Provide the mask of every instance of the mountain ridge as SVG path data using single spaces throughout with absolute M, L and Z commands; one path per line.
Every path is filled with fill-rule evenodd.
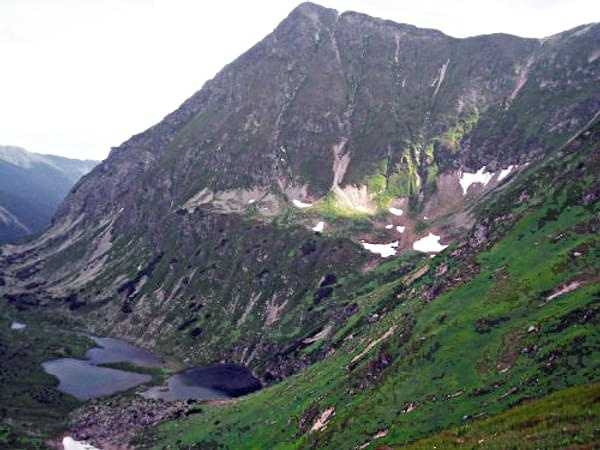
M 398 250 L 407 251 L 426 229 L 442 236 L 443 242 L 452 241 L 474 223 L 467 210 L 480 195 L 501 184 L 500 170 L 517 171 L 574 135 L 600 104 L 600 96 L 594 83 L 600 76 L 596 66 L 584 66 L 568 79 L 548 61 L 587 58 L 600 26 L 565 32 L 545 47 L 535 40 L 502 35 L 457 39 L 432 31 L 304 4 L 295 10 L 268 36 L 230 64 L 160 123 L 126 141 L 95 169 L 77 183 L 59 209 L 53 227 L 42 241 L 68 238 L 60 247 L 42 244 L 32 272 L 41 277 L 45 272 L 48 299 L 78 297 L 68 308 L 110 308 L 110 303 L 97 300 L 115 295 L 123 299 L 120 308 L 112 312 L 119 334 L 130 335 L 132 304 L 187 291 L 195 298 L 185 267 L 220 265 L 212 259 L 225 252 L 248 268 L 258 265 L 233 246 L 231 233 L 258 221 L 257 232 L 277 235 L 293 223 L 311 230 L 320 219 L 330 232 L 320 236 L 324 246 L 339 232 L 346 240 L 342 247 L 358 254 L 351 267 L 363 265 L 369 254 L 357 248 L 357 241 L 388 242 L 399 234 L 382 230 L 386 220 L 404 228 Z M 216 286 L 211 278 L 234 277 L 225 266 L 192 275 L 226 304 L 233 294 Z M 485 182 L 461 190 L 459 182 L 465 171 L 483 166 L 492 171 Z M 281 298 L 272 284 L 274 300 L 261 299 L 263 309 L 292 308 L 288 295 Z M 263 290 L 249 279 L 236 281 L 242 298 L 253 299 Z M 199 261 L 186 247 L 195 248 L 198 233 L 204 240 L 210 236 L 224 246 L 198 251 Z M 161 282 L 145 283 L 157 263 L 163 276 L 176 277 L 166 285 L 172 294 L 162 293 Z M 543 127 L 558 123 L 552 142 L 529 123 L 553 116 Z M 302 214 L 292 204 L 292 200 L 316 205 Z M 406 213 L 395 219 L 386 209 L 392 205 Z M 250 351 L 241 338 L 236 360 Z M 577 93 L 573 96 L 553 92 L 562 86 Z M 279 270 L 266 267 L 274 283 L 279 277 Z M 233 315 L 243 317 L 243 299 Z M 265 248 L 257 261 L 274 254 Z M 530 55 L 545 49 L 534 64 Z M 300 295 L 301 283 L 289 295 Z M 573 44 L 584 48 L 571 55 Z M 176 336 L 178 330 L 162 331 Z
M 0 230 L 0 242 L 3 243 L 37 233 L 48 226 L 58 207 L 74 183 L 95 166 L 98 162 L 89 160 L 75 160 L 52 155 L 46 155 L 28 152 L 20 147 L 8 146 L 0 146 L 0 173 L 1 177 L 0 186 L 0 212 L 2 224 Z
M 295 447 L 357 445 L 405 442 L 457 423 L 462 416 L 499 411 L 526 394 L 547 394 L 560 377 L 555 358 L 574 370 L 573 383 L 590 382 L 597 372 L 586 351 L 594 342 L 594 279 L 598 194 L 593 175 L 597 162 L 598 112 L 600 108 L 600 24 L 579 27 L 540 41 L 499 34 L 460 39 L 363 15 L 301 4 L 264 39 L 227 66 L 162 121 L 111 150 L 109 157 L 74 186 L 46 233 L 26 243 L 0 247 L 0 293 L 14 311 L 57 316 L 74 329 L 123 338 L 186 365 L 228 362 L 248 365 L 268 389 L 244 400 L 248 413 L 230 404 L 157 431 L 156 442 L 167 445 L 169 427 L 187 423 L 185 442 L 240 447 L 242 435 L 258 443 L 284 441 Z M 586 347 L 575 347 L 574 308 L 583 311 Z M 434 251 L 417 244 L 427 239 L 438 242 Z M 532 349 L 538 335 L 550 350 Z M 289 424 L 281 429 L 267 426 L 268 420 Z M 431 375 L 428 383 L 417 382 L 420 372 Z M 528 332 L 531 320 L 545 332 Z M 384 245 L 389 259 L 371 249 Z M 272 411 L 261 410 L 267 400 L 275 402 Z M 538 388 L 533 372 L 544 372 Z M 384 398 L 385 409 L 377 410 L 376 400 Z M 393 427 L 414 420 L 416 427 Z M 382 414 L 365 416 L 363 407 Z M 515 351 L 522 342 L 527 352 Z

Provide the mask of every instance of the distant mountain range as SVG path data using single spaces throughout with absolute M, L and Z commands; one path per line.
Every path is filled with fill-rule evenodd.
M 45 155 L 29 152 L 22 148 L 11 146 L 0 146 L 0 244 L 42 231 L 49 225 L 57 208 L 71 188 L 79 179 L 97 165 L 99 161 L 70 159 L 52 155 Z

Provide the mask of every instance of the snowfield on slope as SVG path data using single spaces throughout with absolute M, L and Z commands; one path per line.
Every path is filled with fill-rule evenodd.
M 295 199 L 293 199 L 293 205 L 299 208 L 308 208 L 313 206 L 313 205 L 309 203 L 305 203 L 299 200 Z
M 84 441 L 77 441 L 69 436 L 64 437 L 62 442 L 64 450 L 99 450 L 99 449 L 88 443 Z
M 507 177 L 512 171 L 512 170 L 517 167 L 513 165 L 509 165 L 506 169 L 502 169 L 498 177 L 498 181 L 500 181 Z
M 27 325 L 14 321 L 12 321 L 10 329 L 13 330 L 21 330 L 25 328 L 26 326 Z
M 318 232 L 322 232 L 324 229 L 324 225 L 326 224 L 322 221 L 319 221 L 317 225 L 312 228 L 313 231 Z
M 397 252 L 396 248 L 398 247 L 399 243 L 397 240 L 388 244 L 374 244 L 368 243 L 364 241 L 360 241 L 364 248 L 373 253 L 379 254 L 383 258 L 389 257 L 395 255 Z
M 437 236 L 432 233 L 429 233 L 428 236 L 414 242 L 413 245 L 413 249 L 417 251 L 427 253 L 436 252 L 436 253 L 441 251 L 448 247 L 448 245 L 441 245 L 439 242 L 441 238 Z
M 463 172 L 459 181 L 460 184 L 463 190 L 463 195 L 466 195 L 469 187 L 473 184 L 478 183 L 483 184 L 484 188 L 488 184 L 492 177 L 493 173 L 485 171 L 486 167 L 484 166 L 475 173 Z

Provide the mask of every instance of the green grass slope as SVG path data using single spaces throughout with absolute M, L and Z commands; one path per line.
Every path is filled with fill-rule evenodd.
M 44 438 L 54 437 L 65 429 L 67 413 L 81 405 L 80 401 L 58 390 L 59 379 L 44 372 L 42 363 L 49 360 L 64 357 L 83 358 L 86 351 L 95 345 L 92 341 L 73 332 L 62 331 L 62 327 L 73 326 L 58 317 L 55 321 L 39 320 L 33 316 L 28 317 L 26 330 L 10 330 L 11 321 L 6 316 L 8 309 L 4 304 L 0 304 L 0 448 L 18 449 L 23 448 L 45 448 L 42 442 Z
M 431 438 L 420 440 L 402 449 L 461 448 L 466 449 L 478 447 L 484 447 L 488 449 L 506 449 L 510 448 L 533 449 L 541 448 L 548 449 L 569 447 L 574 448 L 597 448 L 600 444 L 600 430 L 597 425 L 600 421 L 600 384 L 594 383 L 565 389 L 538 400 L 529 401 L 506 412 L 484 419 L 475 421 L 441 433 Z
M 501 189 L 476 211 L 479 219 L 470 235 L 432 260 L 422 259 L 419 267 L 407 275 L 383 277 L 384 282 L 370 284 L 355 293 L 358 312 L 327 341 L 330 356 L 281 383 L 237 401 L 203 409 L 203 413 L 164 424 L 159 430 L 146 430 L 133 443 L 141 447 L 212 448 L 370 448 L 403 445 L 476 418 L 505 411 L 529 398 L 538 398 L 568 386 L 579 385 L 599 379 L 600 373 L 598 313 L 600 300 L 600 186 L 597 175 L 600 169 L 600 125 L 583 133 L 550 161 L 525 170 L 516 180 Z M 401 274 L 406 261 L 399 259 L 378 267 L 378 271 Z

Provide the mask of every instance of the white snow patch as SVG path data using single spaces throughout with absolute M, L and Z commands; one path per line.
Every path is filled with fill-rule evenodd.
M 427 253 L 432 252 L 439 252 L 443 250 L 449 246 L 447 245 L 441 245 L 439 242 L 441 238 L 437 236 L 430 232 L 427 236 L 413 243 L 413 248 L 414 250 Z
M 396 230 L 400 233 L 404 233 L 406 227 L 404 226 L 396 226 Z
M 389 212 L 393 214 L 393 215 L 400 216 L 403 214 L 403 210 L 398 208 L 392 207 L 390 207 L 389 210 Z
M 312 228 L 313 231 L 318 232 L 322 232 L 324 229 L 324 225 L 325 225 L 323 221 L 319 221 L 317 225 Z
M 515 167 L 516 166 L 510 165 L 505 169 L 502 169 L 498 177 L 498 181 L 500 181 L 507 177 Z
M 492 178 L 493 174 L 485 171 L 486 167 L 484 166 L 475 173 L 471 173 L 463 172 L 459 182 L 463 190 L 463 195 L 466 195 L 469 187 L 473 184 L 478 183 L 482 184 L 486 186 Z
M 64 450 L 99 450 L 99 449 L 88 443 L 84 441 L 77 441 L 69 436 L 64 437 L 62 442 Z
M 368 243 L 362 240 L 361 243 L 365 249 L 373 253 L 379 254 L 380 256 L 384 258 L 395 255 L 397 252 L 396 248 L 398 247 L 398 241 L 395 241 L 388 244 L 374 244 Z
M 389 229 L 388 230 L 393 228 L 393 224 L 389 224 L 385 226 L 385 229 Z
M 13 330 L 21 330 L 25 328 L 26 326 L 27 325 L 14 321 L 12 321 L 10 329 Z
M 313 205 L 309 203 L 305 203 L 301 201 L 294 199 L 293 202 L 294 206 L 298 207 L 299 208 L 308 208 L 313 206 Z

